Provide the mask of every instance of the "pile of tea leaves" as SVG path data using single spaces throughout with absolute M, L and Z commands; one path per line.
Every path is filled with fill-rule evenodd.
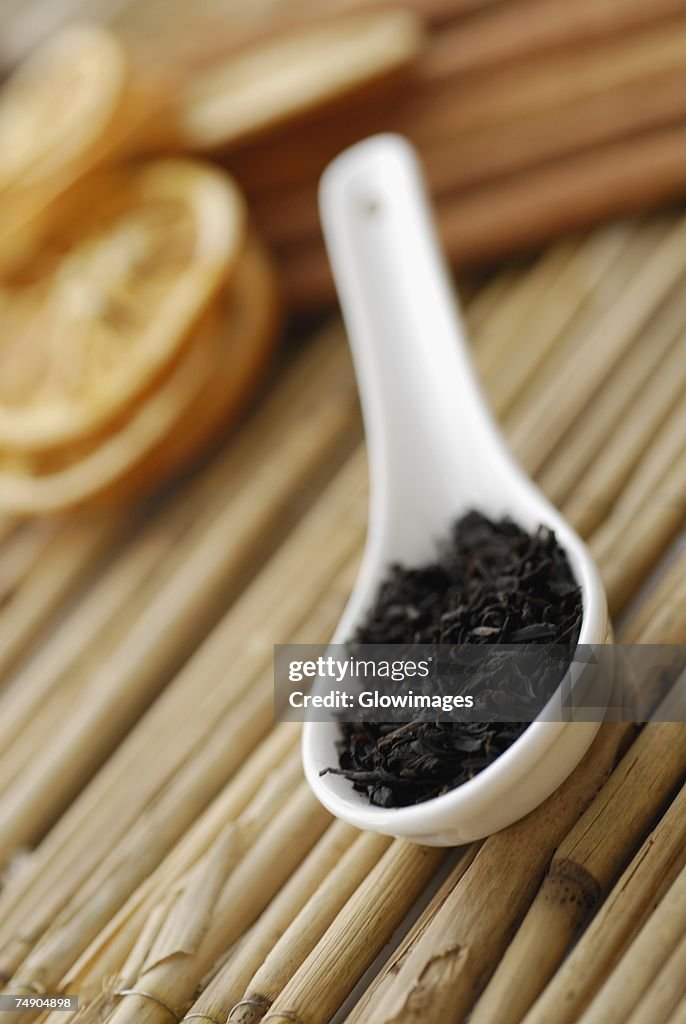
M 582 614 L 581 593 L 564 552 L 551 531 L 541 526 L 532 536 L 509 519 L 494 521 L 477 512 L 470 512 L 454 523 L 449 540 L 440 547 L 436 562 L 413 569 L 395 565 L 379 589 L 375 603 L 353 640 L 353 646 L 399 644 L 498 644 L 555 645 L 555 651 L 563 651 L 563 672 L 571 661 L 580 633 Z M 365 793 L 372 804 L 384 807 L 408 806 L 438 796 L 464 783 L 489 765 L 523 733 L 528 723 L 504 721 L 440 721 L 423 718 L 403 723 L 342 722 L 338 766 L 326 770 L 349 778 L 356 790 Z

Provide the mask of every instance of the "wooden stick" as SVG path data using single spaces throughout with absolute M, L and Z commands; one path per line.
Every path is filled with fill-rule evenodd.
M 471 1017 L 474 1024 L 495 1020 L 507 1024 L 519 1022 L 559 965 L 579 928 L 595 909 L 616 878 L 630 854 L 642 840 L 665 803 L 686 778 L 686 750 L 683 743 L 683 729 L 680 723 L 660 722 L 647 725 L 586 811 L 557 849 L 544 880 L 515 937 L 505 953 Z M 675 685 L 686 685 L 686 674 Z
M 55 723 L 67 716 L 85 684 L 84 673 L 92 671 L 93 648 L 102 653 L 104 637 L 112 633 L 113 620 L 123 618 L 128 622 L 132 613 L 139 614 L 150 595 L 142 592 L 144 582 L 156 564 L 170 548 L 174 539 L 166 521 L 161 521 L 160 528 L 154 528 L 128 547 L 94 584 L 70 617 L 68 628 L 56 630 L 0 697 L 0 773 L 4 790 L 54 733 Z
M 474 193 L 504 180 L 533 173 L 546 163 L 574 158 L 578 154 L 638 136 L 642 132 L 666 128 L 682 122 L 686 114 L 682 71 L 678 70 L 623 85 L 589 100 L 588 96 L 552 109 L 512 118 L 501 124 L 463 130 L 451 125 L 436 133 L 438 140 L 417 138 L 417 130 L 410 125 L 404 130 L 420 147 L 428 185 L 439 205 L 459 194 Z M 255 217 L 271 243 L 284 252 L 302 249 L 318 241 L 320 230 L 314 181 L 289 189 L 287 202 L 283 201 L 283 187 L 267 195 L 254 197 Z M 593 106 L 589 117 L 589 101 Z
M 523 1024 L 571 1024 L 579 1018 L 584 1007 L 606 978 L 638 927 L 652 910 L 659 894 L 667 890 L 686 862 L 686 788 L 683 788 L 627 868 L 581 938 L 525 1017 Z
M 620 962 L 579 1019 L 584 1024 L 624 1024 L 629 1018 L 632 1010 L 653 981 L 659 974 L 661 968 L 682 938 L 686 929 L 686 868 L 682 870 L 666 895 L 629 947 Z
M 94 569 L 115 536 L 123 527 L 123 522 L 114 516 L 97 522 L 86 521 L 68 526 L 51 540 L 43 551 L 39 562 L 0 613 L 0 678 L 8 673 L 28 650 L 29 646 L 60 606 L 64 604 Z
M 545 293 L 538 292 L 538 301 L 527 320 L 513 337 L 510 329 L 505 336 L 510 338 L 510 351 L 515 357 L 498 359 L 485 374 L 489 397 L 496 412 L 508 422 L 508 414 L 527 388 L 527 384 L 536 385 L 538 373 L 551 353 L 565 340 L 589 302 L 598 294 L 602 295 L 605 279 L 619 263 L 623 265 L 628 250 L 636 241 L 636 227 L 631 224 L 620 223 L 590 237 L 574 255 Z
M 287 432 L 273 425 L 274 438 L 279 434 L 279 448 L 263 459 L 241 490 L 206 522 L 200 536 L 192 535 L 177 548 L 169 576 L 132 627 L 116 656 L 108 659 L 90 679 L 90 700 L 82 693 L 78 707 L 50 742 L 35 755 L 31 767 L 0 800 L 4 823 L 0 847 L 0 860 L 11 855 L 15 848 L 38 839 L 166 681 L 165 674 L 202 634 L 218 598 L 226 598 L 228 585 L 264 554 L 264 536 L 279 530 L 290 499 L 316 480 L 318 474 L 330 473 L 338 452 L 348 446 L 355 400 L 353 391 L 344 387 L 321 400 L 301 405 L 301 415 Z
M 418 145 L 426 162 L 430 185 L 436 195 L 446 197 L 504 175 L 535 168 L 545 161 L 581 152 L 585 147 L 603 145 L 681 120 L 683 109 L 678 87 L 686 20 L 682 17 L 659 22 L 640 33 L 616 32 L 585 45 L 571 45 L 520 63 L 508 64 L 469 77 L 446 79 L 432 74 L 435 59 L 440 66 L 440 39 L 431 45 L 403 96 L 396 90 L 372 103 L 366 96 L 332 116 L 330 112 L 237 155 L 231 166 L 252 200 L 272 199 L 258 220 L 274 243 L 314 236 L 316 228 L 315 183 L 329 160 L 355 137 L 388 128 L 406 134 Z M 286 211 L 275 199 L 289 192 Z M 507 143 L 499 149 L 496 141 L 504 134 Z M 465 146 L 465 163 L 455 158 Z M 268 233 L 274 219 L 275 235 Z M 584 75 L 577 73 L 583 61 Z
M 63 980 L 63 988 L 78 991 L 86 1003 L 106 989 L 112 994 L 136 940 L 148 917 L 159 903 L 207 852 L 229 822 L 240 817 L 251 806 L 264 809 L 266 792 L 269 801 L 273 802 L 275 768 L 292 753 L 300 731 L 291 723 L 274 727 L 269 734 L 248 756 L 235 775 L 223 788 L 159 866 L 152 872 L 109 920 L 103 929 L 70 969 Z
M 482 843 L 475 842 L 459 850 L 457 863 L 431 899 L 419 917 L 414 922 L 392 954 L 382 973 L 377 973 L 346 1019 L 349 1023 L 368 1020 L 368 1009 L 376 1004 L 383 1005 L 388 994 L 392 993 L 395 976 L 420 937 L 426 930 L 440 910 L 450 892 L 471 865 Z
M 0 600 L 4 602 L 18 586 L 24 577 L 40 557 L 44 549 L 48 546 L 58 527 L 57 523 L 51 520 L 39 521 L 9 526 L 11 521 L 7 520 L 7 536 L 2 536 L 2 528 L 4 524 L 0 524 Z
M 655 314 L 641 336 L 640 340 L 615 367 L 602 390 L 574 426 L 568 431 L 539 475 L 539 482 L 551 499 L 559 505 L 571 496 L 573 491 L 583 483 L 583 476 L 598 454 L 599 439 L 608 439 L 616 425 L 635 404 L 642 401 L 640 397 L 646 384 L 650 389 L 654 376 L 659 376 L 659 367 L 668 352 L 676 350 L 675 339 L 683 327 L 686 312 L 681 291 L 677 290 Z M 656 411 L 649 405 L 649 415 L 654 416 Z M 619 430 L 614 437 L 623 436 Z
M 50 923 L 57 910 L 74 894 L 76 911 L 67 909 L 52 924 L 31 954 L 32 969 L 58 980 L 106 919 L 108 910 L 115 910 L 160 858 L 235 767 L 245 748 L 268 728 L 273 712 L 273 686 L 270 647 L 258 645 L 246 661 L 244 676 L 239 662 L 234 663 L 238 686 L 232 691 L 225 679 L 226 650 L 233 650 L 245 634 L 245 615 L 239 615 L 240 605 L 194 658 L 152 718 L 166 753 L 145 769 L 152 732 L 146 723 L 128 739 L 109 767 L 110 787 L 97 786 L 79 806 L 74 805 L 67 843 L 57 845 L 48 869 L 29 874 L 3 895 L 2 970 L 9 975 L 27 953 L 25 940 L 17 944 L 13 937 L 17 931 L 36 940 Z M 347 536 L 341 528 L 331 534 L 332 510 L 343 511 L 357 498 L 350 474 L 359 475 L 356 459 L 349 474 L 343 474 L 334 485 L 322 509 L 316 509 L 301 525 L 293 546 L 271 564 L 269 574 L 242 599 L 245 611 L 265 616 L 265 594 L 279 605 L 280 621 L 273 616 L 262 628 L 272 639 L 302 626 L 309 642 L 313 635 L 328 636 L 337 620 L 350 584 L 351 567 L 345 562 L 359 545 L 362 523 L 355 519 Z M 179 696 L 198 705 L 199 680 L 213 680 L 218 698 L 200 703 L 200 714 L 182 716 L 187 728 L 170 751 L 166 738 L 183 711 Z M 319 531 L 326 547 L 301 586 L 308 603 L 303 609 L 292 572 L 284 572 L 291 560 L 302 563 L 302 551 L 314 552 Z M 99 916 L 81 922 L 77 910 L 84 905 L 86 878 L 88 891 L 98 894 Z M 133 764 L 146 780 L 133 802 L 129 783 Z M 71 883 L 56 888 L 52 878 L 66 872 Z M 182 761 L 203 742 L 202 751 L 181 770 Z M 340 587 L 331 587 L 331 574 L 342 569 Z M 143 814 L 146 804 L 162 791 L 149 814 Z M 97 808 L 103 805 L 107 826 L 100 824 Z M 127 857 L 116 851 L 121 836 Z M 321 589 L 329 590 L 329 600 L 321 601 Z M 291 601 L 282 602 L 284 587 Z M 170 786 L 174 771 L 179 773 Z
M 324 831 L 331 818 L 313 796 L 307 783 L 303 783 L 294 796 L 271 821 L 246 856 L 232 873 L 221 893 L 208 928 L 198 947 L 191 952 L 152 965 L 139 975 L 135 988 L 148 994 L 144 996 L 133 994 L 124 996 L 111 1017 L 112 1024 L 152 1024 L 166 1022 L 168 1013 L 151 995 L 180 1010 L 190 1002 L 199 981 L 221 953 L 252 924 Z M 282 840 L 287 832 L 290 840 L 284 844 Z
M 587 472 L 566 504 L 566 515 L 577 530 L 589 536 L 609 512 L 614 501 L 628 482 L 632 471 L 644 456 L 651 458 L 652 442 L 672 410 L 676 408 L 686 388 L 686 338 L 680 338 L 676 346 L 665 356 L 653 377 L 645 382 L 641 393 L 619 420 L 616 431 Z
M 667 355 L 653 378 L 645 383 L 643 391 L 637 400 L 620 420 L 617 431 L 584 476 L 578 487 L 566 504 L 566 514 L 573 526 L 583 534 L 589 535 L 598 527 L 609 512 L 614 501 L 628 482 L 632 471 L 644 454 L 650 456 L 650 446 L 660 427 L 682 397 L 686 383 L 686 340 L 683 340 Z
M 430 74 L 439 78 L 478 71 L 555 48 L 583 44 L 599 36 L 613 35 L 640 27 L 651 21 L 683 13 L 685 5 L 682 0 L 660 0 L 648 7 L 637 0 L 586 0 L 574 5 L 561 4 L 549 5 L 543 0 L 524 0 L 524 2 L 497 5 L 480 13 L 478 17 L 447 26 L 434 42 Z
M 245 995 L 245 1006 L 251 1000 L 265 1011 L 309 953 L 357 887 L 378 862 L 391 843 L 389 838 L 373 834 L 361 834 L 340 822 L 333 826 L 302 864 L 262 916 L 235 954 L 191 1007 L 188 1017 L 198 1013 L 225 1020 L 236 1003 Z M 326 871 L 319 869 L 323 850 L 333 844 L 339 855 L 334 860 L 328 855 Z M 336 837 L 342 829 L 346 840 L 344 845 Z
M 587 303 L 579 310 L 548 355 L 539 365 L 535 378 L 528 382 L 504 417 L 504 427 L 508 433 L 517 431 L 519 423 L 528 416 L 529 406 L 538 403 L 547 390 L 555 385 L 560 376 L 571 372 L 578 348 L 613 307 L 622 305 L 626 292 L 632 288 L 638 274 L 657 248 L 663 244 L 673 226 L 673 219 L 655 217 L 646 222 L 637 224 L 635 235 L 624 250 L 621 258 L 607 268 L 596 289 L 589 297 Z M 592 420 L 594 408 L 603 400 L 605 389 L 624 364 L 628 353 L 621 352 L 602 388 L 596 391 L 585 406 L 582 414 L 570 426 L 561 439 L 545 455 L 543 461 L 544 468 L 555 462 L 554 453 L 560 449 L 564 458 L 563 444 L 585 421 L 588 414 Z M 610 436 L 614 428 L 614 417 L 599 423 L 599 437 Z M 629 354 L 642 346 L 640 336 L 634 345 L 629 345 Z M 535 473 L 538 479 L 542 470 Z
M 493 967 L 540 882 L 552 852 L 583 811 L 612 768 L 628 728 L 615 725 L 603 725 L 589 753 L 560 789 L 532 814 L 485 841 L 468 871 L 451 889 L 444 902 L 426 927 L 418 931 L 417 941 L 402 962 L 391 991 L 384 987 L 384 1001 L 365 1004 L 365 1018 L 380 1024 L 418 1021 L 451 1024 L 461 1021 L 487 973 Z M 354 1011 L 347 1024 L 359 1023 Z
M 653 644 L 679 644 L 683 623 L 686 619 L 686 554 L 674 559 L 672 565 L 652 592 L 644 601 L 624 631 L 623 638 L 625 643 L 640 643 L 642 636 L 649 635 Z
M 605 94 L 622 86 L 629 88 L 640 80 L 649 83 L 654 76 L 679 67 L 679 51 L 686 33 L 686 19 L 683 15 L 655 23 L 639 32 L 615 32 L 580 46 L 571 45 L 527 59 L 525 63 L 508 64 L 470 77 L 468 82 L 444 80 L 416 93 L 403 108 L 402 115 L 410 124 L 417 118 L 415 137 L 422 143 L 429 138 L 449 138 L 468 131 L 503 126 L 516 119 L 561 108 L 579 101 L 594 102 Z M 458 104 L 454 100 L 458 88 L 463 101 Z M 580 58 L 585 66 L 583 75 L 579 74 Z M 430 50 L 425 61 L 430 66 L 432 55 Z
M 592 539 L 591 548 L 603 565 L 603 578 L 611 606 L 618 612 L 624 608 L 640 581 L 656 562 L 684 524 L 684 493 L 686 486 L 686 452 L 678 434 L 667 430 L 668 446 L 682 447 L 681 456 L 658 478 L 652 491 L 648 485 L 652 482 L 653 466 L 648 467 L 646 472 L 634 476 L 626 505 L 620 503 Z M 639 488 L 633 489 L 635 484 L 645 485 L 643 505 L 638 504 Z M 654 447 L 648 457 L 657 455 Z
M 325 1024 L 371 963 L 402 919 L 445 854 L 445 850 L 418 846 L 396 840 L 349 901 L 299 970 L 294 975 L 274 1003 L 265 1019 L 271 1021 L 301 1021 L 305 1024 Z M 255 1015 L 255 1007 L 247 1006 L 248 1016 L 232 1013 L 232 1022 L 243 1024 L 261 1019 Z
M 512 437 L 513 448 L 531 471 L 538 472 L 544 461 L 540 450 L 540 434 L 535 425 L 546 422 L 546 435 L 551 437 L 549 451 L 561 438 L 608 375 L 613 365 L 621 359 L 635 341 L 638 333 L 686 271 L 683 259 L 684 243 L 686 239 L 686 219 L 678 222 L 662 244 L 654 251 L 651 261 L 641 269 L 623 303 L 607 311 L 584 338 L 578 349 L 574 388 L 570 388 L 567 379 L 560 378 L 544 392 L 522 417 Z
M 684 936 L 654 980 L 649 986 L 628 1019 L 628 1024 L 667 1024 L 671 1015 L 686 994 L 686 936 Z
M 677 127 L 646 133 L 636 138 L 598 148 L 545 166 L 501 183 L 437 203 L 439 230 L 447 253 L 455 265 L 475 264 L 526 249 L 571 230 L 576 231 L 595 222 L 653 206 L 679 196 L 682 188 L 681 169 L 686 159 L 686 127 Z M 333 296 L 331 280 L 321 247 L 282 253 L 281 272 L 290 301 L 301 306 L 327 305 Z

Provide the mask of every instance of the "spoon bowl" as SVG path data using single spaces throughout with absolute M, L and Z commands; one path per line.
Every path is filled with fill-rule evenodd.
M 367 542 L 357 582 L 333 638 L 334 645 L 348 642 L 369 610 L 391 564 L 423 565 L 435 558 L 437 544 L 461 515 L 475 508 L 495 520 L 508 516 L 532 534 L 541 524 L 555 532 L 582 593 L 583 613 L 579 645 L 600 645 L 608 640 L 609 626 L 606 598 L 595 566 L 585 545 L 510 455 L 484 400 L 470 360 L 465 335 L 433 224 L 420 169 L 412 147 L 402 137 L 380 134 L 345 151 L 325 170 L 320 187 L 320 209 L 326 243 L 353 355 L 362 405 L 370 466 L 370 504 Z M 491 834 L 530 812 L 561 784 L 585 753 L 598 729 L 598 722 L 556 721 L 545 710 L 506 751 L 475 777 L 447 793 L 414 806 L 388 809 L 374 806 L 341 775 L 319 773 L 338 763 L 338 723 L 306 722 L 302 737 L 305 774 L 318 799 L 334 814 L 357 827 L 432 845 L 455 845 Z

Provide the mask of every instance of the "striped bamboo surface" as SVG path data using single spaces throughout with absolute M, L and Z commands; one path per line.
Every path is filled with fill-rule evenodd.
M 295 727 L 273 722 L 271 665 L 273 643 L 327 640 L 350 590 L 366 529 L 366 467 L 354 382 L 342 328 L 335 322 L 291 338 L 264 394 L 240 427 L 199 470 L 149 507 L 118 516 L 3 524 L 0 542 L 0 857 L 5 871 L 0 903 L 0 969 L 7 992 L 68 992 L 80 995 L 79 1024 L 166 1024 L 172 1020 L 301 1022 L 460 1022 L 549 1024 L 683 1020 L 686 857 L 686 725 L 604 726 L 588 756 L 560 791 L 529 817 L 482 843 L 451 853 L 360 834 L 328 817 L 302 783 Z M 668 215 L 620 222 L 556 244 L 530 263 L 506 268 L 471 295 L 465 311 L 483 384 L 516 454 L 589 541 L 600 566 L 620 637 L 633 642 L 686 643 L 686 561 L 680 541 L 686 503 L 686 290 L 686 219 Z M 8 1012 L 6 1022 L 36 1018 Z M 62 1012 L 43 1017 L 62 1024 Z

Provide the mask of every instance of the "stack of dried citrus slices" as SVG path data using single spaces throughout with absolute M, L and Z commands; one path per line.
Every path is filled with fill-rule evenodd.
M 278 291 L 272 266 L 251 225 L 242 195 L 225 169 L 185 157 L 183 150 L 206 150 L 265 132 L 408 62 L 417 49 L 416 18 L 383 12 L 262 44 L 181 85 L 151 88 L 122 43 L 111 31 L 93 26 L 69 26 L 29 58 L 0 93 L 0 513 L 41 514 L 147 491 L 187 464 L 217 431 L 238 414 L 259 379 L 279 328 Z M 165 146 L 181 155 L 133 162 L 135 154 L 157 152 L 166 136 Z
M 79 504 L 104 493 L 130 494 L 132 486 L 148 486 L 179 467 L 239 406 L 262 367 L 275 334 L 278 304 L 273 272 L 259 241 L 249 233 L 243 200 L 226 174 L 210 166 L 185 160 L 166 160 L 104 172 L 83 182 L 81 212 L 77 221 L 43 237 L 39 256 L 3 279 L 0 291 L 0 507 L 17 512 L 45 512 Z
M 148 489 L 182 467 L 215 432 L 238 412 L 262 369 L 278 328 L 277 290 L 271 264 L 249 225 L 243 198 L 225 170 L 183 158 L 121 165 L 143 110 L 126 53 L 117 38 L 102 28 L 77 27 L 63 31 L 28 60 L 0 95 L 0 510 L 20 514 L 44 513 L 82 505 L 102 496 L 120 498 Z

